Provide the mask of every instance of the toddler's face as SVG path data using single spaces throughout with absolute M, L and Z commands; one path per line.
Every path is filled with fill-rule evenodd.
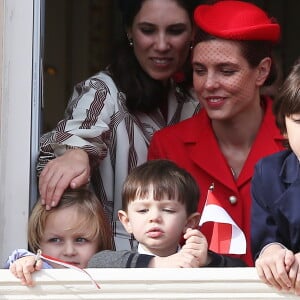
M 185 227 L 188 219 L 185 207 L 182 203 L 178 202 L 177 199 L 170 199 L 153 200 L 153 190 L 149 188 L 149 195 L 145 198 L 137 198 L 133 201 L 129 203 L 127 215 L 128 221 L 126 228 L 129 233 L 132 233 L 142 246 L 148 251 L 159 256 L 167 256 L 176 253 L 179 242 L 183 232 L 185 231 Z
M 91 240 L 88 235 L 89 231 L 89 222 L 84 215 L 80 215 L 75 207 L 69 207 L 60 209 L 54 212 L 47 217 L 44 235 L 40 245 L 43 253 L 45 254 L 73 264 L 81 268 L 86 268 L 89 260 L 98 250 L 99 239 Z M 87 222 L 87 227 L 83 228 L 81 225 L 79 230 L 79 224 L 82 224 Z M 54 268 L 59 268 L 59 265 L 53 265 Z

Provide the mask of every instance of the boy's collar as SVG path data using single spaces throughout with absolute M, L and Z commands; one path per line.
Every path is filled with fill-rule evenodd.
M 155 256 L 158 256 L 145 249 L 142 245 L 142 244 L 139 243 L 138 245 L 138 249 L 137 249 L 139 254 L 143 254 Z M 179 251 L 181 248 L 179 244 L 176 252 L 176 253 L 179 252 Z

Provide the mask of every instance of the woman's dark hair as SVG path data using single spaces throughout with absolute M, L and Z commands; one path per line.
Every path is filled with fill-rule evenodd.
M 142 5 L 145 0 L 120 0 L 118 1 L 124 24 L 125 27 L 127 28 L 132 26 L 135 16 L 137 15 L 140 10 Z M 178 5 L 187 11 L 189 15 L 191 20 L 193 20 L 193 15 L 195 7 L 200 4 L 200 0 L 174 0 Z
M 240 40 L 233 40 L 239 43 L 242 55 L 246 59 L 250 66 L 250 67 L 254 68 L 258 66 L 262 59 L 266 57 L 272 57 L 272 51 L 273 45 L 270 41 Z M 204 31 L 199 28 L 197 28 L 194 41 L 194 46 L 200 42 L 218 39 L 218 37 L 212 35 Z M 278 74 L 275 63 L 272 63 L 269 75 L 264 83 L 264 86 L 268 86 L 275 82 L 277 78 Z
M 152 112 L 162 104 L 168 92 L 168 87 L 163 86 L 162 82 L 153 79 L 143 70 L 137 60 L 133 50 L 130 46 L 127 39 L 125 30 L 124 31 L 124 36 L 120 46 L 118 46 L 118 49 L 114 59 L 109 66 L 108 70 L 115 82 L 119 90 L 123 92 L 126 96 L 126 104 L 129 111 L 134 112 Z M 119 4 L 122 16 L 124 27 L 126 29 L 131 27 L 135 17 L 140 10 L 142 5 L 145 0 L 119 0 Z M 192 84 L 192 72 L 190 63 L 187 59 L 187 64 L 183 67 L 184 79 L 180 84 L 178 83 L 180 92 L 178 95 L 182 100 L 189 94 L 188 90 Z M 193 0 L 174 0 L 176 3 L 187 11 L 193 25 L 193 12 L 199 1 Z
M 295 62 L 289 74 L 285 80 L 283 84 L 279 90 L 279 92 L 275 99 L 273 103 L 273 112 L 275 116 L 276 124 L 282 134 L 286 134 L 287 132 L 285 117 L 289 117 L 293 114 L 300 114 L 300 61 L 298 58 Z M 288 142 L 284 145 L 288 147 Z

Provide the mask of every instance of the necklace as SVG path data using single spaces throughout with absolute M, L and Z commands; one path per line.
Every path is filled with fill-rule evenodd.
M 231 172 L 235 180 L 237 178 L 237 174 L 236 173 L 232 167 L 230 167 Z

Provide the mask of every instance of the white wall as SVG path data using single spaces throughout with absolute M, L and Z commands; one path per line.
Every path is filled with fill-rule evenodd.
M 32 65 L 32 42 L 33 20 L 33 0 L 0 0 L 0 23 L 2 28 L 1 32 L 0 65 L 0 137 L 0 263 L 2 263 L 7 256 L 14 248 L 27 246 L 26 232 L 28 212 L 29 194 L 30 150 L 31 112 L 31 87 Z

